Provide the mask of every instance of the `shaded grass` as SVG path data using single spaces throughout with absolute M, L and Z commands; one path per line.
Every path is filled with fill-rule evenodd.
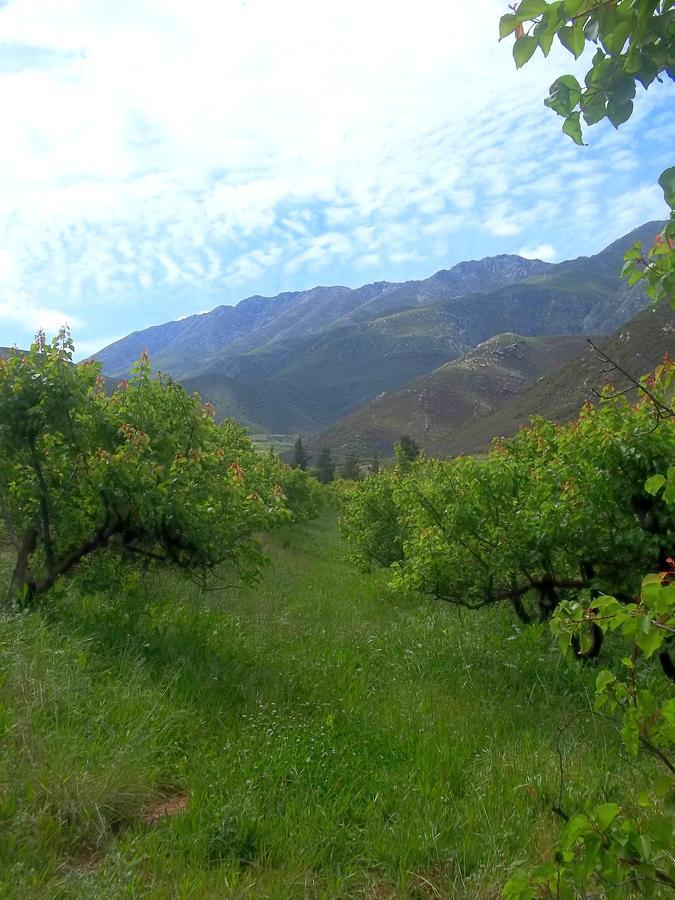
M 318 522 L 286 529 L 267 541 L 272 563 L 257 588 L 198 594 L 192 584 L 168 579 L 148 581 L 139 595 L 99 600 L 71 594 L 51 616 L 20 616 L 0 622 L 0 892 L 10 896 L 89 897 L 353 897 L 496 896 L 512 861 L 548 853 L 560 826 L 550 807 L 558 801 L 558 732 L 580 706 L 588 709 L 595 671 L 562 660 L 544 628 L 519 629 L 506 611 L 486 611 L 460 619 L 454 610 L 432 601 L 389 598 L 382 573 L 363 575 L 347 564 L 330 515 Z M 622 760 L 613 730 L 583 714 L 563 731 L 565 808 L 618 796 L 628 801 L 641 786 L 635 763 Z M 149 823 L 143 812 L 165 797 L 188 796 L 187 808 Z

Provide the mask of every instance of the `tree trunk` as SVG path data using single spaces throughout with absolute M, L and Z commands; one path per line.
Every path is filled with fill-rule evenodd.
M 5 600 L 5 604 L 6 608 L 10 608 L 15 604 L 23 589 L 28 583 L 28 575 L 30 559 L 36 548 L 38 534 L 37 529 L 32 529 L 21 540 L 17 549 L 17 558 L 8 589 Z

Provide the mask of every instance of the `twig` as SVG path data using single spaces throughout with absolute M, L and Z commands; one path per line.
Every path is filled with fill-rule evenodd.
M 648 397 L 653 404 L 659 418 L 667 417 L 670 418 L 675 418 L 675 410 L 665 404 L 660 400 L 640 381 L 623 368 L 622 366 L 610 357 L 603 351 L 588 337 L 587 341 L 597 357 L 611 366 L 613 370 L 617 371 L 627 379 L 633 387 L 628 389 L 638 389 Z M 615 395 L 620 397 L 620 392 Z

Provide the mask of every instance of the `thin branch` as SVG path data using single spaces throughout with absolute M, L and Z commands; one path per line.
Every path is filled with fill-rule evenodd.
M 616 371 L 622 375 L 631 383 L 632 387 L 639 390 L 647 396 L 653 404 L 659 416 L 664 417 L 675 418 L 675 410 L 665 404 L 648 389 L 642 382 L 637 379 L 603 351 L 588 337 L 587 341 L 595 353 L 598 358 L 607 363 Z

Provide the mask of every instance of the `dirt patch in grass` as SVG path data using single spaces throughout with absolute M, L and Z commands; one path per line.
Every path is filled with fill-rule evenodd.
M 151 826 L 166 818 L 177 815 L 185 811 L 188 806 L 188 795 L 184 793 L 180 793 L 172 796 L 163 798 L 162 800 L 146 808 L 142 818 L 145 824 Z

